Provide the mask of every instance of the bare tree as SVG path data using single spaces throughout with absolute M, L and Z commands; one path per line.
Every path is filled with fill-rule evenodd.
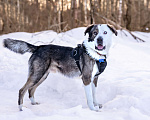
M 72 19 L 71 17 L 72 24 L 71 22 L 71 28 L 77 27 L 76 21 L 77 19 L 77 1 L 76 0 L 72 0 L 71 3 L 71 15 Z
M 92 0 L 90 0 L 90 23 L 93 24 L 95 23 L 94 16 L 94 9 L 93 5 L 94 7 Z M 94 3 L 95 3 L 95 2 L 94 1 Z
M 63 22 L 63 13 L 64 9 L 63 8 L 64 4 L 63 0 L 61 0 L 61 23 Z M 63 24 L 61 24 L 61 28 L 62 31 L 63 29 Z
M 127 0 L 126 6 L 127 4 L 126 17 L 126 28 L 129 30 L 131 30 L 131 12 L 132 6 L 131 8 L 132 4 L 132 0 Z
M 85 24 L 87 24 L 88 23 L 87 18 L 87 0 L 84 0 L 84 12 L 85 16 L 84 14 Z
M 119 0 L 119 16 L 118 17 L 119 25 L 121 25 L 122 12 L 122 0 Z
M 61 21 L 61 0 L 59 0 L 58 3 L 59 7 L 58 12 L 58 32 L 61 31 L 61 23 L 60 25 Z

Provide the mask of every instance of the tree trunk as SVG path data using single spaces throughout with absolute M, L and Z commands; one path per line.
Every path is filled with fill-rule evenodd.
M 91 24 L 95 24 L 94 17 L 93 16 L 94 10 L 92 0 L 90 0 L 90 22 Z
M 103 7 L 102 11 L 105 16 L 105 0 L 103 0 Z
M 114 17 L 115 19 L 114 12 L 114 0 L 111 0 L 111 18 L 114 22 L 115 20 Z
M 124 16 L 125 14 L 125 2 L 126 1 L 122 0 L 122 23 L 121 23 L 124 28 L 125 26 Z
M 61 21 L 61 3 L 60 5 L 61 1 L 61 0 L 58 1 L 59 6 L 58 15 L 58 32 L 61 32 L 61 23 L 60 25 Z
M 6 13 L 5 11 L 6 15 L 6 25 L 5 23 L 6 27 L 6 31 L 10 32 L 9 24 L 10 26 L 9 21 L 9 5 L 8 0 L 5 0 L 6 10 L 5 8 Z
M 119 25 L 121 25 L 122 15 L 122 0 L 120 0 L 119 3 L 119 14 L 118 19 Z
M 116 23 L 118 20 L 117 21 L 118 17 L 117 19 L 118 11 L 118 0 L 116 0 L 115 5 L 115 11 L 114 15 Z
M 144 31 L 145 29 L 143 25 L 146 22 L 146 16 L 145 16 L 145 5 L 144 5 L 144 0 L 140 0 L 142 2 L 140 3 L 140 7 L 141 9 L 140 12 L 142 13 L 140 14 L 140 20 L 141 22 L 140 22 L 140 30 Z M 142 20 L 142 21 L 141 20 Z
M 129 30 L 131 30 L 131 10 L 132 0 L 127 0 L 126 6 L 127 4 L 126 17 L 126 28 Z
M 4 27 L 5 21 L 2 19 L 5 19 L 5 7 L 4 0 L 2 0 L 1 3 L 3 9 L 2 10 L 0 14 L 0 20 L 1 18 L 0 23 L 0 33 L 3 33 L 4 31 Z
M 77 27 L 77 22 L 76 24 L 77 20 L 77 1 L 76 0 L 72 0 L 71 3 L 71 18 L 72 16 L 71 20 L 72 18 L 71 28 Z
M 84 16 L 85 18 L 84 13 L 83 6 L 84 8 L 83 4 L 83 0 L 80 0 L 79 3 L 80 12 L 78 13 L 80 13 L 79 26 L 83 26 Z
M 75 27 L 77 27 L 77 23 L 78 15 L 77 2 L 77 0 L 74 0 L 74 17 L 75 23 Z
M 46 11 L 48 11 L 48 15 L 47 24 L 47 29 L 51 28 L 50 27 L 51 17 L 51 9 L 50 5 L 51 7 L 49 0 L 46 0 Z
M 40 20 L 39 22 L 39 15 L 40 17 L 39 12 L 39 4 L 38 0 L 35 0 L 36 8 L 36 14 L 35 12 L 36 16 L 34 22 L 32 19 L 33 25 L 34 23 L 37 24 L 39 25 L 34 27 L 36 28 L 34 29 L 38 30 L 40 26 L 39 24 Z
M 62 6 L 61 7 L 61 23 L 63 22 L 63 9 L 64 11 L 63 6 L 64 4 L 63 0 L 61 2 Z M 63 29 L 63 24 L 61 24 L 61 28 L 62 31 Z
M 84 0 L 84 14 L 85 24 L 88 24 L 87 17 L 87 0 Z
M 98 0 L 98 7 L 99 11 L 97 12 L 101 12 L 101 0 Z
M 150 21 L 150 10 L 149 10 L 148 11 L 148 21 Z M 150 0 L 148 0 L 147 3 L 147 8 L 149 9 L 149 6 L 150 8 L 149 2 L 150 4 Z M 147 30 L 150 31 L 150 22 L 149 22 Z
M 49 1 L 52 3 L 53 7 L 54 14 L 53 15 L 53 23 L 51 24 L 55 24 L 53 25 L 57 24 L 57 4 L 58 0 L 55 0 L 55 2 L 53 1 Z M 53 29 L 56 31 L 57 31 L 57 29 Z

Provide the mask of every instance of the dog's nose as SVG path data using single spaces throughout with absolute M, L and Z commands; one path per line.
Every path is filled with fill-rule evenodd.
M 97 43 L 103 45 L 103 38 L 101 36 L 97 38 Z

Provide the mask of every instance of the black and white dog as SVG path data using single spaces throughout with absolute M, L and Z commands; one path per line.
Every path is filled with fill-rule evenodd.
M 27 52 L 31 52 L 32 54 L 29 60 L 29 72 L 28 79 L 24 86 L 19 90 L 19 96 L 18 103 L 20 111 L 22 111 L 23 101 L 24 94 L 25 94 L 28 89 L 29 95 L 29 97 L 32 105 L 39 104 L 35 101 L 34 97 L 34 93 L 36 89 L 46 78 L 50 72 L 57 71 L 61 73 L 66 76 L 72 77 L 81 75 L 83 82 L 88 106 L 91 110 L 98 111 L 102 106 L 103 105 L 97 103 L 95 93 L 97 85 L 98 75 L 103 72 L 106 66 L 107 65 L 106 60 L 110 46 L 111 46 L 111 40 L 113 33 L 117 36 L 117 32 L 112 26 L 105 24 L 96 24 L 90 26 L 85 30 L 85 34 L 87 33 L 89 34 L 89 38 L 85 40 L 84 41 L 80 48 L 78 48 L 78 51 L 82 51 L 79 56 L 79 59 L 77 60 L 75 59 L 73 54 L 72 53 L 74 52 L 74 48 L 61 46 L 53 45 L 52 44 L 48 45 L 35 46 L 23 41 L 10 39 L 4 39 L 4 47 L 5 47 L 17 53 L 23 54 Z M 77 63 L 78 60 L 78 64 Z

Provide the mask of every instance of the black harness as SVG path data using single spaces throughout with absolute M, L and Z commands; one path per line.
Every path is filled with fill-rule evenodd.
M 82 72 L 79 61 L 80 59 L 81 54 L 82 55 L 84 50 L 82 46 L 81 48 L 81 44 L 78 44 L 78 46 L 72 50 L 72 55 L 75 60 L 76 63 L 82 75 Z
M 83 53 L 84 52 L 88 54 L 86 51 L 86 49 L 83 45 L 79 44 L 78 45 L 78 46 L 72 50 L 72 57 L 74 58 L 77 65 L 82 75 L 82 72 L 79 61 L 80 59 L 80 57 Z M 101 74 L 105 69 L 107 65 L 106 57 L 105 55 L 105 59 L 101 59 L 98 61 L 99 60 L 95 60 L 99 70 L 99 74 L 98 72 L 95 76 L 97 76 Z

